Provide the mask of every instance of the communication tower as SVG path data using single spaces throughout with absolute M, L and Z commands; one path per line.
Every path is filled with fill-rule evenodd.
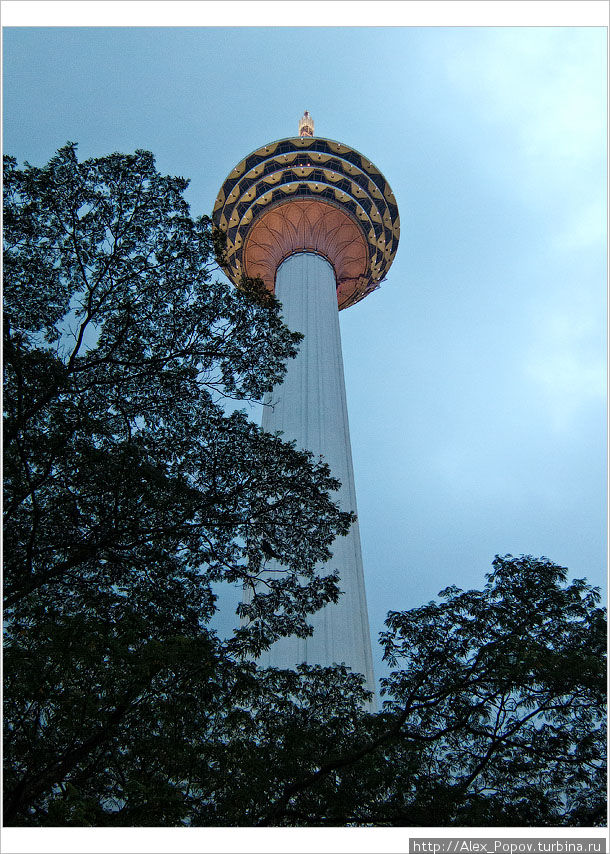
M 299 136 L 271 142 L 250 154 L 230 172 L 217 196 L 212 222 L 226 234 L 225 272 L 238 287 L 243 275 L 260 278 L 282 303 L 284 321 L 290 329 L 304 333 L 297 358 L 289 362 L 285 380 L 273 394 L 273 405 L 264 408 L 262 427 L 269 432 L 282 431 L 284 438 L 323 457 L 342 485 L 337 497 L 343 509 L 357 512 L 346 400 L 338 312 L 359 302 L 380 286 L 395 256 L 399 238 L 399 218 L 396 200 L 385 178 L 369 159 L 345 144 L 314 136 L 314 122 L 307 110 L 299 122 Z M 347 537 L 338 537 L 332 545 L 333 557 L 328 566 L 340 571 L 341 598 L 309 617 L 315 633 L 307 639 L 285 638 L 275 643 L 260 659 L 260 665 L 291 668 L 302 662 L 324 665 L 343 662 L 365 676 L 368 689 L 375 691 L 359 529 L 356 521 Z

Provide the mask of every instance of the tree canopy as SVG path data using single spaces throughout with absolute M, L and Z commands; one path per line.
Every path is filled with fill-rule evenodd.
M 260 670 L 254 658 L 280 636 L 309 633 L 308 615 L 339 596 L 338 569 L 329 558 L 334 538 L 346 533 L 353 519 L 335 504 L 337 482 L 324 462 L 255 426 L 242 411 L 228 412 L 226 400 L 259 400 L 280 381 L 301 337 L 282 325 L 280 304 L 253 279 L 237 291 L 215 275 L 222 242 L 207 217 L 193 218 L 183 195 L 187 181 L 160 175 L 148 151 L 78 161 L 76 145 L 68 144 L 42 169 L 5 158 L 4 359 L 5 824 L 12 825 L 587 825 L 603 823 L 604 616 L 595 591 L 546 559 L 498 557 L 484 591 L 445 590 L 441 603 L 389 614 L 381 642 L 392 672 L 382 680 L 383 712 L 367 713 L 363 678 L 342 666 Z M 222 639 L 209 626 L 216 607 L 215 583 L 223 581 L 251 588 L 234 633 Z M 270 552 L 279 556 L 283 569 L 271 577 L 264 570 Z

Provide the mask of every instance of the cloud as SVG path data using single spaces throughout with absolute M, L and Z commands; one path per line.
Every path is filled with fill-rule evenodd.
M 603 317 L 595 316 L 587 306 L 572 305 L 571 310 L 565 304 L 563 309 L 548 313 L 541 324 L 536 338 L 527 352 L 523 366 L 524 379 L 532 384 L 534 392 L 541 394 L 551 419 L 551 424 L 556 432 L 564 432 L 571 429 L 576 419 L 592 404 L 602 404 L 606 394 L 606 366 L 601 345 Z
M 606 79 L 605 34 L 604 28 L 554 27 L 526 28 L 481 28 L 464 44 L 465 50 L 446 52 L 448 78 L 466 103 L 472 100 L 483 128 L 487 128 L 489 148 L 481 151 L 481 168 L 486 180 L 498 182 L 504 195 L 517 200 L 524 212 L 537 226 L 529 244 L 525 240 L 519 266 L 535 278 L 531 303 L 523 305 L 527 341 L 522 348 L 521 377 L 530 394 L 542 402 L 556 432 L 570 431 L 577 419 L 604 400 L 606 391 L 604 275 L 606 232 Z
M 586 250 L 605 245 L 607 230 L 607 214 L 603 190 L 600 185 L 599 197 L 581 204 L 566 212 L 563 227 L 555 232 L 553 236 L 553 249 L 558 252 L 569 253 Z
M 490 148 L 480 152 L 480 168 L 487 181 L 501 184 L 503 193 L 516 199 L 528 211 L 544 213 L 548 228 L 547 251 L 579 250 L 605 246 L 606 129 L 607 125 L 605 35 L 603 28 L 541 28 L 484 28 L 468 41 L 468 49 L 446 52 L 448 77 L 464 98 L 476 103 L 478 116 L 489 133 Z
M 603 156 L 606 123 L 605 112 L 605 36 L 602 28 L 542 28 L 492 28 L 481 30 L 481 38 L 472 41 L 470 50 L 448 55 L 448 72 L 454 84 L 467 89 L 475 97 L 482 99 L 489 119 L 503 125 L 528 158 L 549 170 L 567 160 L 573 167 Z

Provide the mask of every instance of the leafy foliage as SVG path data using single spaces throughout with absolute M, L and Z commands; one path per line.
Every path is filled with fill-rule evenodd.
M 352 519 L 333 503 L 337 485 L 326 465 L 223 407 L 224 399 L 256 400 L 280 381 L 300 338 L 282 325 L 279 303 L 252 279 L 238 292 L 213 278 L 220 239 L 206 217 L 192 219 L 182 195 L 187 181 L 158 175 L 149 152 L 78 161 L 74 145 L 67 145 L 42 169 L 5 162 L 5 823 L 19 825 L 590 825 L 603 823 L 605 618 L 595 591 L 546 559 L 497 557 L 484 591 L 445 590 L 441 602 L 389 615 L 382 642 L 392 672 L 383 680 L 384 710 L 367 714 L 363 678 L 342 667 L 301 666 L 298 671 L 258 670 L 253 658 L 280 636 L 309 633 L 307 615 L 340 595 L 332 561 L 320 575 L 334 537 L 347 532 Z M 232 637 L 221 639 L 209 627 L 216 605 L 213 585 L 220 580 L 248 586 L 251 592 Z M 269 554 L 278 555 L 284 570 L 273 576 L 265 571 Z
M 596 606 L 600 595 L 580 579 L 565 586 L 566 570 L 544 559 L 496 557 L 485 590 L 464 592 L 451 587 L 441 594 L 445 600 L 403 614 L 390 612 L 382 641 L 389 663 L 403 665 L 383 682 L 391 698 L 386 708 L 404 718 L 401 740 L 427 746 L 422 753 L 432 779 L 445 781 L 441 812 L 459 825 L 593 824 L 605 817 L 605 671 L 606 627 L 604 610 Z
M 214 238 L 208 217 L 192 220 L 182 194 L 188 182 L 159 175 L 149 152 L 78 162 L 74 145 L 67 145 L 43 168 L 18 169 L 11 157 L 5 163 L 5 603 L 8 625 L 6 666 L 10 714 L 8 786 L 17 793 L 6 809 L 19 810 L 32 786 L 43 791 L 74 767 L 62 754 L 85 750 L 87 727 L 124 719 L 154 675 L 138 668 L 145 650 L 183 638 L 208 641 L 205 625 L 214 611 L 213 582 L 222 580 L 256 587 L 248 618 L 231 640 L 230 653 L 238 658 L 257 653 L 285 633 L 308 634 L 307 613 L 338 597 L 336 575 L 319 576 L 313 568 L 328 557 L 331 540 L 348 529 L 353 517 L 338 510 L 331 493 L 339 486 L 324 463 L 261 431 L 240 412 L 225 414 L 222 398 L 258 399 L 282 379 L 286 359 L 295 355 L 300 337 L 282 325 L 277 300 L 263 300 L 252 282 L 244 294 L 214 279 Z M 79 709 L 86 684 L 94 691 L 79 719 L 84 741 L 68 732 L 64 746 L 59 742 L 69 703 Z M 257 585 L 266 561 L 262 543 L 271 543 L 282 559 L 284 573 Z M 72 648 L 85 642 L 104 673 L 92 673 Z M 29 751 L 38 758 L 25 765 L 20 758 Z
M 597 592 L 580 579 L 566 585 L 566 570 L 545 559 L 497 557 L 484 589 L 465 592 L 453 587 L 442 592 L 442 600 L 409 611 L 389 613 L 382 639 L 386 661 L 395 668 L 382 682 L 386 702 L 382 713 L 363 717 L 355 726 L 348 716 L 325 750 L 318 750 L 314 734 L 290 780 L 277 775 L 277 798 L 253 821 L 263 825 L 398 826 L 603 826 L 606 816 L 605 676 L 606 620 Z M 282 729 L 266 745 L 279 745 L 269 766 L 282 769 Z M 301 739 L 307 739 L 307 728 L 301 724 Z

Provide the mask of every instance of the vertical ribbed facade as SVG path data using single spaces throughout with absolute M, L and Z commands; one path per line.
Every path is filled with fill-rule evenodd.
M 271 395 L 271 405 L 265 406 L 262 425 L 264 430 L 271 432 L 281 431 L 285 440 L 295 440 L 298 446 L 324 457 L 332 472 L 342 485 L 337 497 L 343 509 L 356 513 L 356 502 L 341 347 L 335 275 L 332 266 L 320 255 L 304 252 L 289 256 L 279 267 L 276 278 L 276 294 L 283 306 L 283 320 L 289 328 L 304 333 L 298 356 L 289 362 L 285 381 Z M 289 668 L 302 662 L 324 665 L 344 662 L 354 671 L 364 674 L 369 691 L 375 689 L 359 530 L 357 521 L 346 537 L 337 537 L 332 546 L 333 558 L 321 567 L 322 572 L 339 570 L 342 594 L 338 603 L 329 605 L 309 618 L 314 628 L 314 635 L 306 639 L 286 638 L 277 642 L 260 659 L 260 665 Z

